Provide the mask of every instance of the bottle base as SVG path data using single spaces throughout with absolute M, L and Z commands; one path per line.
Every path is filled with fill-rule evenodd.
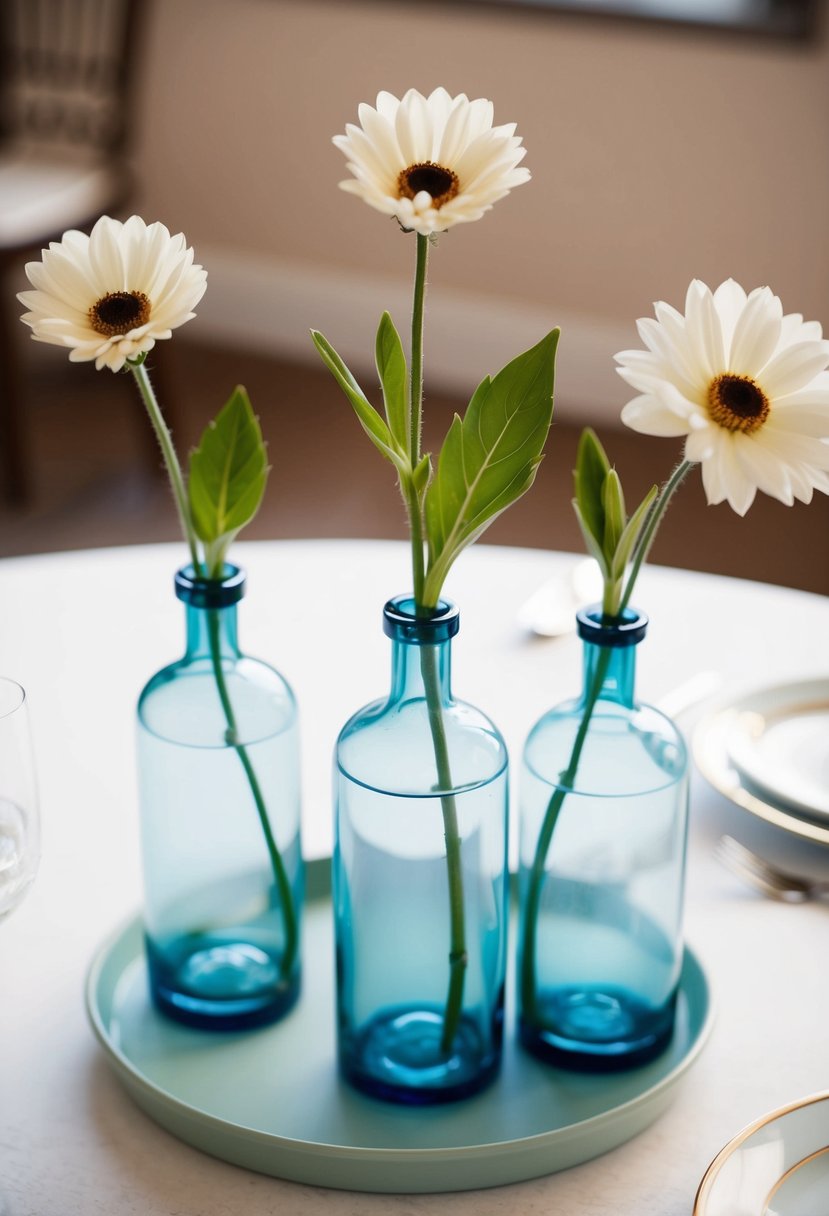
M 412 1105 L 427 1105 L 452 1102 L 471 1096 L 486 1087 L 496 1077 L 500 1064 L 500 1047 L 484 1048 L 478 1027 L 469 1019 L 461 1019 L 449 1053 L 442 1049 L 443 1011 L 418 1008 L 399 1008 L 381 1012 L 340 1047 L 340 1069 L 345 1079 L 361 1092 L 386 1101 Z
M 641 1065 L 655 1058 L 665 1050 L 673 1035 L 676 999 L 675 995 L 662 1007 L 655 1009 L 627 990 L 619 988 L 587 989 L 563 988 L 539 994 L 537 1018 L 531 1022 L 522 1015 L 519 1025 L 519 1039 L 525 1049 L 545 1062 L 578 1071 L 603 1072 L 619 1071 Z
M 299 994 L 299 974 L 297 969 L 290 977 L 280 978 L 280 959 L 253 942 L 223 937 L 219 940 L 206 935 L 187 937 L 166 945 L 163 951 L 148 939 L 146 945 L 151 996 L 156 1008 L 167 1017 L 194 1028 L 221 1031 L 245 1030 L 269 1024 L 284 1016 L 295 1004 Z

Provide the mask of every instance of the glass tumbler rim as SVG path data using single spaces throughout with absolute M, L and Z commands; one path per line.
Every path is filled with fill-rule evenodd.
M 25 705 L 27 697 L 24 687 L 12 677 L 0 676 L 0 720 L 10 717 Z

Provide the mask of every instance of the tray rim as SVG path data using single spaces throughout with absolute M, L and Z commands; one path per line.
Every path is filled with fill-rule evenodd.
M 94 1034 L 111 1065 L 141 1109 L 178 1139 L 210 1154 L 203 1145 L 187 1139 L 161 1121 L 138 1098 L 139 1091 L 148 1102 L 182 1119 L 193 1120 L 204 1128 L 273 1150 L 281 1148 L 299 1157 L 325 1158 L 355 1165 L 362 1163 L 414 1165 L 419 1162 L 442 1166 L 453 1163 L 504 1157 L 522 1151 L 529 1155 L 546 1145 L 559 1147 L 572 1139 L 592 1134 L 598 1137 L 607 1126 L 623 1121 L 641 1108 L 664 1103 L 654 1116 L 608 1147 L 625 1143 L 657 1118 L 671 1090 L 699 1057 L 711 1034 L 716 1017 L 709 978 L 698 956 L 685 942 L 680 986 L 688 987 L 688 975 L 692 976 L 703 1011 L 698 1030 L 672 1068 L 654 1083 L 624 1101 L 575 1122 L 508 1140 L 496 1140 L 466 1145 L 418 1147 L 378 1147 L 367 1145 L 344 1145 L 320 1140 L 310 1141 L 269 1132 L 223 1118 L 187 1102 L 149 1079 L 111 1039 L 96 995 L 103 974 L 118 946 L 141 934 L 141 913 L 128 916 L 99 945 L 88 966 L 84 989 L 86 1013 Z M 329 898 L 330 859 L 320 858 L 306 861 L 306 901 L 315 902 Z M 329 1183 L 318 1179 L 310 1185 L 369 1192 L 380 1188 Z M 534 1170 L 521 1177 L 529 1178 L 557 1172 L 563 1165 L 543 1171 Z M 601 1148 L 572 1160 L 574 1165 L 608 1150 Z M 486 1182 L 462 1189 L 481 1189 L 498 1183 Z M 236 1166 L 239 1162 L 217 1152 L 213 1154 Z M 305 1182 L 275 1171 L 270 1176 Z

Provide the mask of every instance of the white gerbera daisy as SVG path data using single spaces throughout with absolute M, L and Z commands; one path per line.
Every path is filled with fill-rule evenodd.
M 333 142 L 346 155 L 353 178 L 340 183 L 341 188 L 356 195 L 386 215 L 396 217 L 403 228 L 427 235 L 459 223 L 477 220 L 514 187 L 530 180 L 529 170 L 517 167 L 525 154 L 521 138 L 515 136 L 515 124 L 493 127 L 493 103 L 483 98 L 470 101 L 464 93 L 453 98 L 440 87 L 426 97 L 411 88 L 400 101 L 387 91 L 377 94 L 376 109 L 365 103 L 359 106 L 360 127 L 347 123 L 346 134 L 333 137 Z
M 137 215 L 123 223 L 105 216 L 98 220 L 89 236 L 73 229 L 43 252 L 41 261 L 26 264 L 26 275 L 35 290 L 20 293 L 17 298 L 30 310 L 20 318 L 31 327 L 35 340 L 70 348 L 70 361 L 95 361 L 97 370 L 107 366 L 118 372 L 126 361 L 152 349 L 156 341 L 171 338 L 173 329 L 190 320 L 206 288 L 206 270 L 193 262 L 194 253 L 181 233 L 173 237 L 162 223 L 147 224 Z
M 697 279 L 689 285 L 684 316 L 663 301 L 655 305 L 656 318 L 639 319 L 637 328 L 648 350 L 617 353 L 618 374 L 641 393 L 624 407 L 621 420 L 637 431 L 658 436 L 686 436 L 685 460 L 701 463 L 704 490 L 710 505 L 727 500 L 737 513 L 744 516 L 759 489 L 791 506 L 795 498 L 808 503 L 815 488 L 829 493 L 829 347 L 818 322 L 805 322 L 800 314 L 783 315 L 781 301 L 766 286 L 747 293 L 731 279 L 713 291 Z

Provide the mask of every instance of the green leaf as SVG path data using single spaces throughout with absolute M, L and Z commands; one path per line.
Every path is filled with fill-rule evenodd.
M 426 452 L 418 463 L 413 471 L 412 477 L 415 490 L 418 495 L 422 494 L 429 482 L 432 471 L 431 455 Z
M 608 564 L 612 563 L 615 552 L 626 523 L 624 497 L 620 480 L 615 469 L 611 468 L 606 475 L 602 489 L 602 505 L 604 513 L 604 529 L 603 546 Z
M 584 518 L 578 501 L 574 498 L 571 502 L 583 536 L 588 553 L 597 561 L 605 582 L 610 576 L 610 572 L 603 548 L 588 526 Z
M 436 603 L 447 571 L 461 550 L 473 542 L 498 515 L 520 497 L 533 483 L 552 418 L 556 350 L 559 334 L 556 328 L 535 346 L 512 361 L 492 379 L 485 377 L 474 393 L 463 419 L 456 414 L 440 452 L 436 473 L 426 495 L 425 511 L 429 552 L 429 564 L 423 600 L 427 606 Z
M 583 524 L 587 527 L 599 544 L 603 546 L 605 531 L 605 520 L 602 496 L 605 479 L 610 469 L 610 465 L 603 447 L 592 428 L 585 428 L 580 437 L 574 474 L 575 497 L 579 505 Z
M 649 515 L 651 506 L 658 493 L 658 485 L 653 485 L 626 524 L 617 544 L 612 563 L 612 575 L 617 581 L 622 579 L 640 533 Z
M 320 332 L 311 330 L 312 339 L 325 364 L 332 373 L 349 400 L 364 430 L 381 453 L 396 466 L 402 477 L 411 478 L 411 468 L 408 456 L 393 437 L 389 427 L 365 395 L 354 377 L 338 354 Z
M 408 451 L 409 443 L 408 408 L 408 377 L 406 360 L 400 337 L 388 312 L 384 312 L 379 325 L 376 338 L 376 364 L 383 391 L 386 419 L 392 436 L 403 451 Z
M 244 387 L 238 386 L 214 421 L 210 422 L 203 433 L 198 446 L 190 455 L 188 486 L 189 506 L 196 534 L 205 545 L 209 572 L 214 577 L 220 573 L 228 547 L 239 531 L 253 519 L 262 500 L 268 473 L 267 454 L 260 427 Z

